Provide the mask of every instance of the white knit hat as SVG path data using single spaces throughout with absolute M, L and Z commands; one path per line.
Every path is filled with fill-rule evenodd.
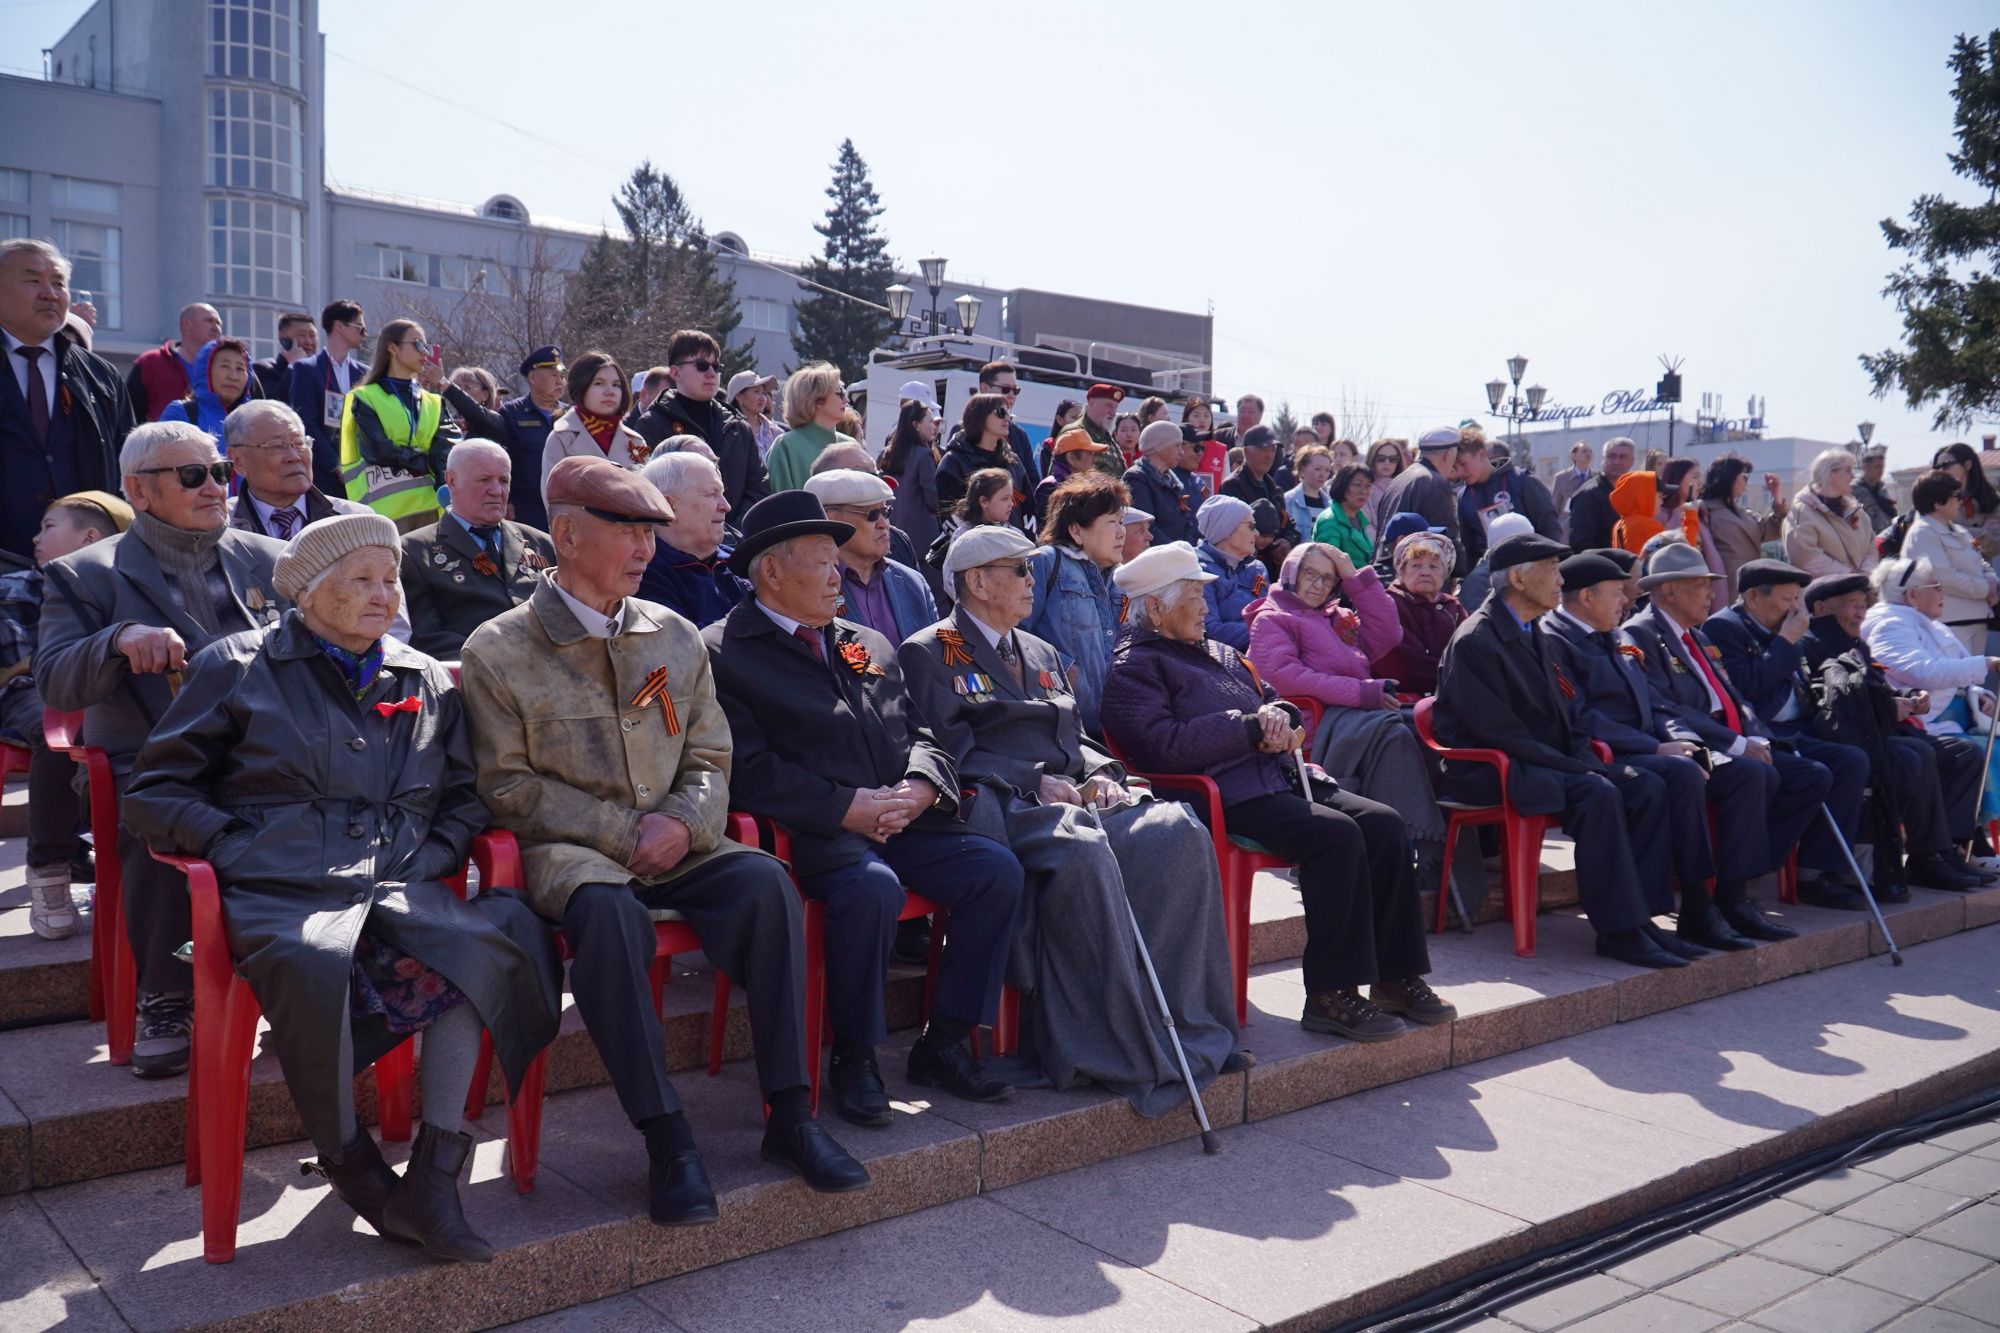
M 338 514 L 309 523 L 290 540 L 275 562 L 273 583 L 280 596 L 294 602 L 314 580 L 348 554 L 372 547 L 381 547 L 400 557 L 402 541 L 395 521 L 373 512 L 364 514 Z

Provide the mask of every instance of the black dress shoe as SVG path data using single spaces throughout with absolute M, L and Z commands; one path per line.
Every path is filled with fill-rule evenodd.
M 653 1222 L 663 1226 L 694 1226 L 714 1223 L 720 1218 L 716 1197 L 698 1150 L 689 1148 L 670 1156 L 649 1158 L 649 1211 Z
M 1651 922 L 1647 922 L 1639 928 L 1640 932 L 1657 947 L 1683 959 L 1694 960 L 1708 956 L 1710 950 L 1698 943 L 1681 935 L 1663 929 Z
M 1909 882 L 1915 885 L 1950 892 L 1966 892 L 1983 886 L 1984 881 L 1950 854 L 1933 852 L 1909 858 L 1905 864 L 1905 873 Z
M 1714 950 L 1729 952 L 1748 950 L 1755 947 L 1754 941 L 1738 933 L 1718 910 L 1711 905 L 1701 912 L 1693 914 L 1683 911 L 1677 924 L 1677 933 L 1682 941 L 1695 943 Z
M 1253 1052 L 1243 1048 L 1237 1048 L 1224 1060 L 1220 1073 L 1227 1074 L 1243 1071 L 1255 1067 L 1257 1060 Z
M 825 1193 L 851 1192 L 865 1187 L 872 1181 L 868 1171 L 850 1155 L 814 1120 L 805 1120 L 789 1127 L 767 1125 L 760 1151 L 764 1159 L 791 1168 L 814 1190 Z
M 1012 1088 L 1006 1083 L 988 1077 L 962 1041 L 934 1044 L 921 1038 L 912 1048 L 908 1064 L 908 1080 L 917 1086 L 939 1088 L 965 1100 L 984 1103 L 997 1102 L 1009 1096 Z
M 1873 891 L 1877 902 L 1897 904 L 1909 902 L 1911 898 L 1910 886 L 1900 881 L 1891 881 L 1875 886 Z
M 921 966 L 927 962 L 932 938 L 932 926 L 929 916 L 911 918 L 898 923 L 892 945 L 891 955 L 896 961 Z
M 1597 939 L 1595 951 L 1598 955 L 1639 967 L 1659 969 L 1688 967 L 1688 962 L 1656 944 L 1637 928 L 1600 934 Z
M 845 1057 L 837 1048 L 831 1062 L 830 1077 L 835 1097 L 835 1110 L 845 1121 L 865 1127 L 880 1127 L 891 1123 L 893 1116 L 874 1053 Z
M 1755 940 L 1775 941 L 1796 938 L 1798 932 L 1770 921 L 1750 901 L 1721 905 L 1718 909 L 1722 916 L 1739 935 Z
M 1816 881 L 1800 884 L 1797 891 L 1799 901 L 1808 905 L 1836 910 L 1862 912 L 1867 910 L 1867 901 L 1861 893 L 1828 877 L 1823 877 Z

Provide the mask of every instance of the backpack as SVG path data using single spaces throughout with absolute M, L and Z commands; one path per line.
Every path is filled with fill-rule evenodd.
M 1885 559 L 1899 556 L 1913 521 L 1914 513 L 1906 512 L 1897 515 L 1885 529 L 1874 538 L 1876 553 Z

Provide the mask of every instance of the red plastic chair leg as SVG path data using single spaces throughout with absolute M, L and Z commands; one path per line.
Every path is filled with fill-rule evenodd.
M 412 1137 L 412 1116 L 415 1038 L 411 1037 L 404 1040 L 378 1060 L 372 1069 L 376 1090 L 378 1128 L 384 1141 L 406 1142 Z
M 1021 1001 L 1020 991 L 1012 985 L 1005 985 L 1002 991 L 996 1023 L 994 1027 L 994 1044 L 996 1056 L 1012 1055 L 1018 1049 Z
M 1778 875 L 1778 887 L 1780 902 L 1787 904 L 1796 904 L 1798 900 L 1798 874 L 1799 860 L 1797 847 L 1794 845 Z
M 719 1075 L 723 1061 L 723 1051 L 726 1035 L 731 987 L 731 980 L 719 968 L 716 972 L 711 1017 L 708 1075 L 712 1077 Z
M 482 1029 L 479 1050 L 476 1059 L 464 1114 L 467 1120 L 480 1120 L 486 1108 L 493 1056 L 493 1050 L 489 1033 Z
M 247 983 L 220 986 L 197 979 L 197 1023 L 211 1039 L 198 1043 L 193 1053 L 201 1062 L 195 1071 L 202 1108 L 198 1130 L 202 1168 L 201 1206 L 205 1261 L 214 1264 L 230 1262 L 234 1256 L 241 1197 L 249 1086 L 249 1067 L 259 1010 Z
M 1535 944 L 1536 916 L 1539 904 L 1539 873 L 1541 849 L 1548 821 L 1543 815 L 1511 818 L 1505 826 L 1507 878 L 1507 897 L 1511 905 L 1517 957 L 1533 957 Z
M 1232 852 L 1227 862 L 1221 867 L 1224 898 L 1225 931 L 1229 954 L 1235 1002 L 1239 1028 L 1249 1023 L 1247 992 L 1250 943 L 1250 908 L 1256 863 L 1240 853 Z
M 540 1132 L 544 1099 L 547 1049 L 535 1055 L 524 1074 L 519 1095 L 510 1097 L 507 1105 L 509 1169 L 518 1193 L 532 1193 L 538 1164 Z

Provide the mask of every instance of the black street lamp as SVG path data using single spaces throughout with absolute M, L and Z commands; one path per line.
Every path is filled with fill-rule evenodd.
M 1506 361 L 1509 380 L 1493 379 L 1485 385 L 1492 415 L 1505 417 L 1510 423 L 1510 436 L 1518 437 L 1520 421 L 1536 419 L 1547 394 L 1546 387 L 1532 384 L 1524 391 L 1520 388 L 1529 358 L 1517 354 Z M 1507 406 L 1502 410 L 1503 399 Z
M 930 332 L 937 333 L 939 326 L 938 304 L 943 284 L 943 278 L 948 261 L 943 256 L 930 255 L 918 260 L 923 281 L 930 295 Z

